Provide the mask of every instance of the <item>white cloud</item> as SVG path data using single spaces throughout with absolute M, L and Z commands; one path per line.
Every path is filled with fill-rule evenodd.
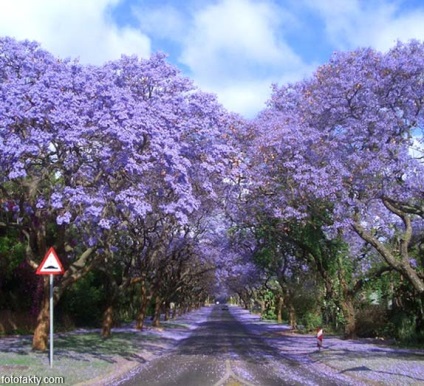
M 412 39 L 418 39 L 423 40 L 424 36 L 424 11 L 419 12 L 417 11 L 413 13 L 406 13 L 400 16 L 396 17 L 393 16 L 385 19 L 381 19 L 379 25 L 375 27 L 372 39 L 372 46 L 380 50 L 386 51 L 394 45 L 398 40 L 406 42 Z M 365 36 L 363 40 L 366 40 Z
M 272 5 L 264 2 L 255 2 L 248 0 L 225 0 L 202 9 L 194 17 L 194 22 L 191 29 L 187 35 L 181 57 L 181 61 L 195 71 L 197 76 L 209 78 L 211 72 L 223 73 L 225 68 L 233 76 L 228 69 L 235 65 L 243 72 L 243 68 L 250 64 L 257 66 L 266 65 L 274 65 L 278 63 L 297 64 L 300 60 L 290 49 L 279 42 L 277 38 L 277 33 L 279 26 L 279 20 Z
M 119 28 L 110 20 L 108 12 L 112 7 L 118 4 L 119 0 L 2 0 L 2 10 L 0 14 L 0 35 L 14 37 L 20 40 L 26 39 L 40 42 L 42 47 L 59 56 L 64 57 L 80 58 L 82 63 L 100 64 L 108 60 L 119 58 L 123 54 L 136 54 L 145 57 L 150 55 L 150 39 L 138 31 L 129 27 Z
M 222 86 L 218 88 L 218 99 L 221 104 L 231 111 L 240 113 L 247 117 L 253 117 L 257 112 L 265 107 L 265 102 L 269 99 L 271 92 L 271 82 L 265 80 L 263 81 L 239 82 L 231 83 Z
M 291 0 L 284 3 L 274 0 L 188 0 L 178 6 L 172 1 L 138 0 L 126 0 L 124 9 L 134 12 L 128 20 L 138 19 L 139 26 L 120 26 L 113 19 L 112 11 L 118 6 L 124 4 L 123 0 L 1 0 L 0 35 L 39 41 L 44 48 L 61 57 L 79 57 L 83 63 L 99 64 L 119 57 L 123 54 L 136 54 L 143 57 L 149 56 L 151 51 L 151 39 L 157 44 L 162 44 L 158 48 L 173 55 L 180 49 L 178 60 L 188 76 L 203 90 L 216 93 L 226 108 L 251 117 L 263 107 L 270 94 L 270 84 L 296 81 L 311 73 L 316 64 L 306 63 L 294 49 L 302 50 L 302 44 L 293 48 L 289 43 L 288 36 L 295 42 L 294 33 L 321 32 L 321 22 L 315 26 L 317 15 L 325 24 L 325 34 L 322 38 L 324 46 L 340 50 L 350 50 L 360 46 L 370 46 L 380 50 L 387 50 L 399 39 L 424 38 L 424 7 L 408 11 L 409 0 L 376 0 L 372 1 L 356 0 Z M 310 22 L 304 32 L 300 27 Z
M 346 50 L 369 46 L 378 50 L 385 51 L 392 47 L 399 40 L 405 42 L 415 38 L 424 39 L 424 11 L 416 8 L 412 12 L 407 10 L 406 5 L 399 2 L 392 2 L 381 0 L 369 2 L 357 0 L 342 1 L 322 0 L 318 1 L 312 0 L 303 0 L 306 5 L 317 12 L 322 18 L 325 24 L 327 36 L 337 49 Z
M 266 107 L 266 102 L 271 98 L 271 85 L 275 83 L 282 85 L 292 82 L 299 81 L 312 73 L 316 69 L 316 64 L 308 66 L 304 65 L 295 70 L 287 71 L 282 67 L 279 73 L 272 74 L 268 77 L 253 79 L 227 79 L 227 82 L 221 82 L 214 85 L 212 80 L 205 80 L 201 88 L 205 91 L 216 93 L 218 97 L 219 102 L 230 111 L 238 113 L 248 118 L 252 118 L 260 111 Z
M 287 72 L 294 74 L 305 73 L 305 66 L 300 57 L 286 44 L 281 35 L 284 28 L 284 23 L 291 23 L 290 15 L 270 1 L 237 0 L 222 0 L 197 11 L 193 16 L 193 21 L 182 43 L 183 47 L 180 61 L 192 71 L 192 77 L 201 88 L 219 94 L 219 100 L 229 109 L 250 117 L 264 107 L 264 103 L 269 97 L 271 83 L 278 81 L 282 73 Z

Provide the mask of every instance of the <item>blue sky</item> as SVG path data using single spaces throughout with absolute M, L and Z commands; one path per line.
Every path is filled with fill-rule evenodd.
M 220 101 L 227 109 L 251 118 L 261 110 L 269 97 L 271 84 L 293 82 L 311 74 L 319 65 L 328 61 L 332 52 L 340 50 L 351 50 L 361 46 L 369 46 L 382 51 L 388 50 L 397 40 L 406 41 L 413 39 L 424 40 L 424 0 L 173 0 L 0 0 L 0 35 L 39 41 L 45 48 L 57 56 L 79 58 L 82 63 L 100 64 L 108 60 L 119 58 L 121 54 L 136 54 L 144 58 L 157 51 L 167 52 L 170 61 L 202 89 L 217 94 Z

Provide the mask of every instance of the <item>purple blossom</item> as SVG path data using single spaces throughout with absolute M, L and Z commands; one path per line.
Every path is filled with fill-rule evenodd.
M 62 203 L 63 196 L 61 193 L 53 192 L 50 198 L 52 208 L 57 209 L 62 209 L 63 207 L 63 201 Z
M 109 220 L 102 218 L 99 222 L 99 226 L 104 229 L 108 229 L 107 230 L 111 229 L 111 222 Z
M 409 263 L 408 222 L 416 216 L 422 216 L 421 208 L 424 164 L 410 149 L 414 142 L 422 142 L 422 133 L 416 130 L 424 125 L 424 113 L 420 107 L 423 95 L 421 71 L 424 61 L 424 43 L 413 41 L 407 44 L 400 43 L 385 54 L 369 49 L 359 49 L 352 52 L 336 52 L 329 63 L 322 66 L 309 79 L 281 87 L 275 86 L 267 108 L 257 117 L 252 128 L 254 145 L 249 151 L 252 167 L 249 190 L 252 196 L 260 197 L 263 212 L 278 214 L 282 221 L 307 221 L 311 208 L 317 203 L 326 204 L 328 220 L 336 232 L 348 232 L 355 228 L 356 235 L 374 246 L 379 253 L 384 253 L 383 260 L 397 267 L 397 251 L 379 247 L 396 237 L 404 244 L 401 258 L 405 266 Z M 417 273 L 406 268 L 403 273 L 420 293 L 424 292 L 424 283 Z
M 88 238 L 88 246 L 90 247 L 94 247 L 96 245 L 98 241 L 96 237 L 91 236 L 91 237 Z
M 71 221 L 72 215 L 67 210 L 64 214 L 57 216 L 57 217 L 56 221 L 58 225 L 69 224 Z
M 37 200 L 36 207 L 37 209 L 41 209 L 45 208 L 46 202 L 44 198 L 42 197 L 41 197 Z

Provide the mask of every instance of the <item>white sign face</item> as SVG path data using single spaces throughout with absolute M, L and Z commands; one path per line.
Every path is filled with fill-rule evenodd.
M 64 270 L 62 265 L 53 247 L 51 247 L 46 254 L 43 260 L 37 269 L 36 274 L 41 275 L 59 274 L 63 274 Z

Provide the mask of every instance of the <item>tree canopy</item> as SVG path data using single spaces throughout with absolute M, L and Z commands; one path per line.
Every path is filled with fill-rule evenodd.
M 403 283 L 403 299 L 411 299 L 417 315 L 416 327 L 424 326 L 424 304 L 423 210 L 424 44 L 417 41 L 399 43 L 385 54 L 368 48 L 336 53 L 310 77 L 294 84 L 274 85 L 267 106 L 254 120 L 246 120 L 225 110 L 213 95 L 200 91 L 158 52 L 147 59 L 126 56 L 100 66 L 81 65 L 78 61 L 58 59 L 34 42 L 2 38 L 0 42 L 0 240 L 2 265 L 18 268 L 23 258 L 34 270 L 49 246 L 56 246 L 67 270 L 54 289 L 57 303 L 71 285 L 87 276 L 87 283 L 101 282 L 105 297 L 104 335 L 109 335 L 113 310 L 138 291 L 137 301 L 130 307 L 137 307 L 140 329 L 149 303 L 158 318 L 162 306 L 177 303 L 187 308 L 219 293 L 234 294 L 249 308 L 257 300 L 263 309 L 273 305 L 280 320 L 283 308 L 289 310 L 291 325 L 296 326 L 296 314 L 312 323 L 320 315 L 337 322 L 340 309 L 348 336 L 356 331 L 355 313 L 360 296 L 384 287 L 386 298 L 396 296 L 385 287 L 385 274 Z M 46 349 L 47 299 L 37 300 L 38 322 L 34 337 L 34 348 Z M 7 260 L 4 251 L 13 244 L 20 257 Z M 313 289 L 316 298 L 312 299 L 305 289 Z

